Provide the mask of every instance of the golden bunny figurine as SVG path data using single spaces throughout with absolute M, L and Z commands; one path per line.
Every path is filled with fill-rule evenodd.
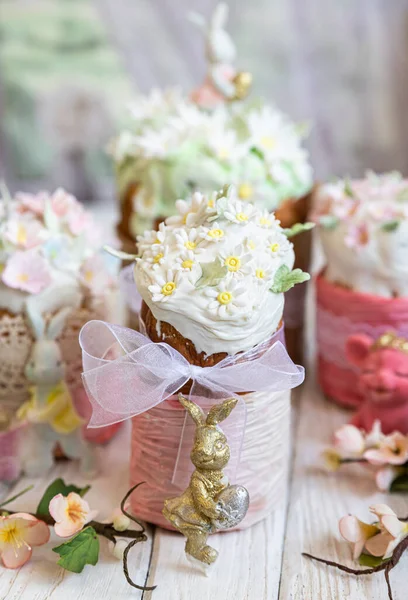
M 218 424 L 227 418 L 237 403 L 237 398 L 230 398 L 212 407 L 207 416 L 198 405 L 179 394 L 179 401 L 190 414 L 196 425 L 194 444 L 191 453 L 191 460 L 196 468 L 192 475 L 187 489 L 179 496 L 165 501 L 163 513 L 167 520 L 187 538 L 185 550 L 188 555 L 208 565 L 213 564 L 219 553 L 207 543 L 208 535 L 218 530 L 234 527 L 245 517 L 249 503 L 249 494 L 243 486 L 230 485 L 223 471 L 230 459 L 230 450 L 227 439 Z

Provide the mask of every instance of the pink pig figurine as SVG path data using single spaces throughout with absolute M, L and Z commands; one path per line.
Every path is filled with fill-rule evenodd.
M 350 423 L 367 431 L 371 430 L 375 420 L 380 420 L 383 432 L 387 434 L 397 431 L 408 435 L 408 340 L 398 337 L 393 333 L 387 333 L 382 335 L 376 340 L 365 334 L 357 334 L 349 336 L 346 343 L 346 355 L 349 361 L 361 370 L 358 382 L 359 390 L 365 399 Z

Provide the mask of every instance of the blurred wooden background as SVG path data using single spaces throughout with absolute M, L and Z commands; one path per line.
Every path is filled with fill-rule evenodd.
M 367 167 L 379 170 L 398 169 L 408 175 L 408 0 L 253 0 L 230 0 L 229 28 L 238 46 L 238 66 L 252 71 L 254 78 L 254 91 L 273 101 L 295 119 L 310 120 L 313 125 L 308 143 L 318 178 L 326 178 L 334 174 L 360 175 Z M 217 0 L 71 0 L 72 4 L 86 2 L 94 5 L 96 18 L 100 18 L 126 72 L 139 90 L 146 93 L 153 86 L 181 85 L 186 91 L 202 80 L 205 69 L 202 34 L 187 18 L 188 10 L 195 10 L 209 16 Z M 32 5 L 38 0 L 13 0 L 13 4 Z M 7 163 L 5 174 L 12 178 L 15 165 Z M 7 138 L 2 135 L 3 156 L 7 156 Z M 107 80 L 105 93 L 116 94 Z M 0 24 L 2 5 L 8 0 L 0 0 Z

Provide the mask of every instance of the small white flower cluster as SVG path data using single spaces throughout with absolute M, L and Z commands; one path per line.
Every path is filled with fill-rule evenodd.
M 220 104 L 211 111 L 204 110 L 177 91 L 160 92 L 156 90 L 148 97 L 142 97 L 132 108 L 128 126 L 113 143 L 111 149 L 116 164 L 120 190 L 125 188 L 131 181 L 140 183 L 134 202 L 135 209 L 142 217 L 150 212 L 157 215 L 172 215 L 175 198 L 184 197 L 194 188 L 207 192 L 220 188 L 227 183 L 235 183 L 240 200 L 254 202 L 274 211 L 284 199 L 303 196 L 311 189 L 313 177 L 306 150 L 301 146 L 304 135 L 301 129 L 275 108 L 258 103 L 246 103 L 231 105 Z
M 153 303 L 165 303 L 177 307 L 180 302 L 196 302 L 200 309 L 206 309 L 215 316 L 227 318 L 237 313 L 251 312 L 259 306 L 272 284 L 277 269 L 284 263 L 291 269 L 293 265 L 293 248 L 272 213 L 260 210 L 251 204 L 240 200 L 234 187 L 230 187 L 208 197 L 196 191 L 189 201 L 178 200 L 176 204 L 178 214 L 167 219 L 165 224 L 161 224 L 157 232 L 146 232 L 138 238 L 138 247 L 142 257 L 138 259 L 136 269 L 143 272 L 148 292 Z

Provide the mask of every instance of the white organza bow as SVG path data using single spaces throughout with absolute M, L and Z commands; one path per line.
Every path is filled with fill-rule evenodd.
M 165 343 L 153 343 L 149 338 L 134 330 L 100 321 L 94 320 L 87 323 L 80 332 L 79 341 L 82 349 L 83 365 L 83 381 L 94 411 L 88 427 L 99 427 L 113 424 L 138 415 L 152 408 L 177 392 L 191 379 L 192 386 L 188 396 L 207 410 L 213 403 L 232 396 L 237 397 L 239 402 L 223 425 L 231 448 L 231 455 L 238 461 L 245 429 L 246 407 L 243 397 L 236 394 L 240 392 L 261 391 L 275 392 L 293 388 L 302 383 L 305 370 L 292 362 L 282 342 L 283 327 L 265 343 L 238 355 L 226 358 L 211 368 L 191 365 L 177 350 Z M 181 437 L 179 454 L 182 446 L 191 444 L 191 431 L 187 437 L 184 432 Z

